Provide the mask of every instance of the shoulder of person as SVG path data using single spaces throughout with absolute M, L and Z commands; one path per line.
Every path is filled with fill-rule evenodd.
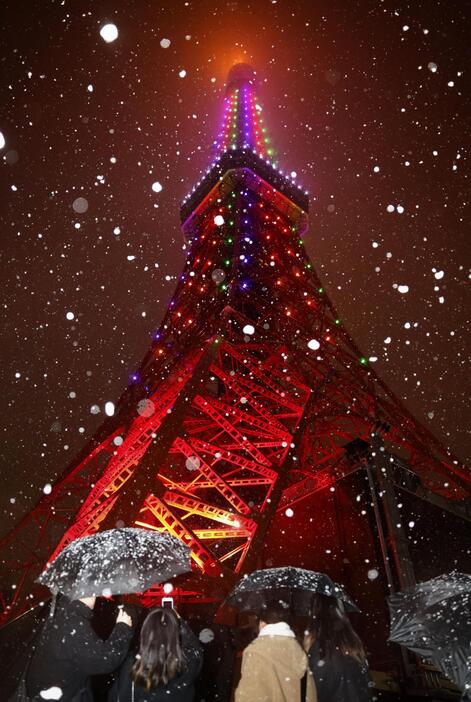
M 248 654 L 248 655 L 257 653 L 257 651 L 265 649 L 270 646 L 271 642 L 271 637 L 257 637 L 250 643 L 244 648 L 243 655 Z

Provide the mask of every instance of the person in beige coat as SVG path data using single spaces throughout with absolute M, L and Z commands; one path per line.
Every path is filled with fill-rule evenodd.
M 244 651 L 242 661 L 241 678 L 235 693 L 235 702 L 317 702 L 316 688 L 309 666 L 307 657 L 286 620 L 288 612 L 278 603 L 272 603 L 263 609 L 260 616 L 259 635 Z

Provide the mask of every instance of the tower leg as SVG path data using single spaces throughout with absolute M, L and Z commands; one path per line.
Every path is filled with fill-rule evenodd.
M 416 580 L 407 537 L 402 522 L 402 518 L 398 509 L 392 473 L 392 466 L 379 434 L 373 434 L 372 439 L 373 450 L 372 454 L 374 470 L 381 496 L 388 536 L 388 542 L 394 563 L 397 580 L 400 589 L 412 587 L 416 584 Z

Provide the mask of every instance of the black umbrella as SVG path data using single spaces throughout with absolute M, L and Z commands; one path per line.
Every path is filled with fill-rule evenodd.
M 49 587 L 53 594 L 60 592 L 72 599 L 89 596 L 108 596 L 117 594 L 142 592 L 152 585 L 168 580 L 180 574 L 191 570 L 190 559 L 190 549 L 178 539 L 168 534 L 139 528 L 119 528 L 100 532 L 75 540 L 63 550 L 38 578 L 38 582 Z
M 452 680 L 462 689 L 470 683 L 471 659 L 471 576 L 464 574 L 453 572 L 416 585 L 414 588 L 389 596 L 389 603 L 391 622 L 390 640 L 405 646 L 422 657 L 430 659 Z
M 225 604 L 243 611 L 259 611 L 267 601 L 275 599 L 284 600 L 295 613 L 309 615 L 312 611 L 312 601 L 315 594 L 335 597 L 343 602 L 347 610 L 358 612 L 358 608 L 342 587 L 333 581 L 325 574 L 294 567 L 282 567 L 280 568 L 272 568 L 255 571 L 242 579 L 228 598 Z

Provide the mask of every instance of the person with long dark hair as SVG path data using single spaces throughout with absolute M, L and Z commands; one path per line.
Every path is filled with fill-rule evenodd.
M 368 667 L 365 651 L 361 640 L 354 630 L 347 616 L 336 598 L 316 594 L 313 603 L 312 619 L 305 634 L 304 647 L 308 655 L 310 667 L 315 680 L 318 696 L 318 702 L 367 702 L 371 701 Z
M 202 663 L 202 650 L 196 637 L 172 608 L 156 608 L 147 615 L 142 627 L 138 654 L 127 657 L 108 696 L 108 702 L 194 702 L 194 683 L 200 671 Z

